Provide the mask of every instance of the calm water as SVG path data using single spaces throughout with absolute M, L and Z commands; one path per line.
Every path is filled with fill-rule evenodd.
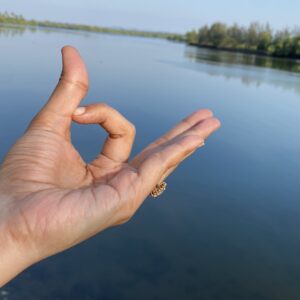
M 71 250 L 49 259 L 29 269 L 0 292 L 0 299 L 14 300 L 59 299 L 149 300 L 158 299 L 207 299 L 211 300 L 244 299 L 300 299 L 300 82 L 299 63 L 284 62 L 191 48 L 184 45 L 160 40 L 60 31 L 8 31 L 1 29 L 0 34 L 0 91 L 1 107 L 0 154 L 1 158 L 22 133 L 29 121 L 45 101 L 56 83 L 60 70 L 60 49 L 65 43 L 78 47 L 86 61 L 90 72 L 91 88 L 85 103 L 105 101 L 118 109 L 137 125 L 138 132 L 134 152 L 138 151 L 192 111 L 204 107 L 212 108 L 223 123 L 222 129 L 209 140 L 205 146 L 168 179 L 169 189 L 159 200 L 149 199 L 130 223 L 107 231 Z M 97 126 L 84 127 L 74 126 L 74 143 L 87 160 L 91 160 L 98 150 L 105 136 Z

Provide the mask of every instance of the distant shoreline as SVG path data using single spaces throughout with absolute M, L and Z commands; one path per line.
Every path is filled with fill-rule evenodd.
M 199 32 L 194 31 L 183 34 L 137 30 L 120 28 L 115 28 L 78 24 L 47 21 L 27 20 L 22 16 L 11 13 L 0 13 L 0 26 L 10 26 L 34 28 L 63 29 L 77 31 L 100 33 L 104 33 L 131 36 L 150 38 L 157 38 L 184 43 L 190 46 L 218 51 L 224 51 L 234 53 L 240 53 L 248 55 L 253 55 L 287 60 L 298 61 L 300 60 L 300 54 L 295 56 L 270 54 L 268 52 L 256 49 L 239 48 L 235 47 L 229 47 L 211 44 L 212 43 L 210 35 L 207 36 L 209 43 L 201 43 L 199 40 L 199 34 L 201 34 L 201 30 L 205 29 L 208 32 L 213 29 L 216 24 L 219 26 L 227 26 L 221 23 L 216 23 L 209 28 L 205 27 L 199 30 Z M 241 31 L 244 28 L 240 28 Z M 299 38 L 299 44 L 300 42 L 300 36 Z
M 274 31 L 268 23 L 264 25 L 256 22 L 249 24 L 249 26 L 243 26 L 236 24 L 229 26 L 226 23 L 216 22 L 209 26 L 205 25 L 199 29 L 188 32 L 185 36 L 188 44 L 204 48 L 241 53 L 270 57 L 298 60 L 300 59 L 300 29 L 289 30 L 287 29 Z
M 147 31 L 129 29 L 104 27 L 88 25 L 68 23 L 55 22 L 51 21 L 46 21 L 28 20 L 21 16 L 11 13 L 0 13 L 0 25 L 29 26 L 33 28 L 47 28 L 60 29 L 77 30 L 89 32 L 118 34 L 122 35 L 155 38 L 167 39 L 172 40 L 183 40 L 185 36 L 178 34 L 174 33 Z
M 282 60 L 299 61 L 300 63 L 300 56 L 298 57 L 286 57 L 274 56 L 267 54 L 263 52 L 256 51 L 245 49 L 235 49 L 223 47 L 217 47 L 209 45 L 204 45 L 193 43 L 186 43 L 190 46 L 202 49 L 207 49 L 216 51 L 220 51 L 227 52 L 244 54 L 249 55 L 261 56 L 262 57 L 275 59 Z

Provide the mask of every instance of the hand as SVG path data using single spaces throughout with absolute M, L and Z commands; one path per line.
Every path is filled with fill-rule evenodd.
M 62 49 L 63 68 L 60 80 L 48 102 L 32 121 L 25 134 L 11 149 L 3 163 L 0 172 L 0 286 L 34 263 L 71 247 L 109 227 L 121 224 L 129 220 L 156 185 L 162 181 L 186 158 L 203 145 L 206 138 L 219 127 L 219 121 L 213 117 L 209 110 L 199 110 L 181 122 L 172 130 L 149 146 L 132 160 L 128 162 L 135 135 L 135 127 L 119 113 L 108 105 L 101 103 L 78 108 L 88 89 L 89 84 L 87 71 L 79 54 L 74 48 L 67 46 Z M 87 165 L 71 143 L 70 129 L 72 121 L 82 124 L 98 124 L 106 130 L 108 135 L 100 155 L 91 163 Z

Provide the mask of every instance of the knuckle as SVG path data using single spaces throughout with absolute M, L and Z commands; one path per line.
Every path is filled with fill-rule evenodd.
M 156 160 L 163 169 L 167 168 L 168 166 L 167 160 L 163 158 L 162 154 L 160 153 L 162 152 L 157 152 L 153 154 L 153 159 Z
M 118 138 L 129 138 L 127 137 L 133 138 L 135 137 L 136 131 L 135 126 L 130 122 L 126 120 L 126 121 L 122 123 L 124 124 L 120 124 L 119 130 L 119 134 L 115 135 L 114 136 Z
M 80 80 L 74 79 L 69 79 L 62 75 L 59 80 L 62 85 L 66 84 L 77 88 L 81 90 L 85 93 L 88 91 L 89 87 L 88 83 L 86 83 Z
M 135 136 L 136 132 L 136 128 L 134 124 L 129 121 L 128 120 L 127 129 L 127 130 L 130 136 Z

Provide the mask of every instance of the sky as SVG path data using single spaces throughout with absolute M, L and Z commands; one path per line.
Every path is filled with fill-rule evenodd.
M 103 26 L 156 31 L 178 32 L 182 33 L 217 21 L 221 21 L 230 24 L 236 22 L 242 25 L 246 25 L 253 21 L 258 21 L 262 23 L 269 22 L 273 28 L 278 29 L 288 27 L 292 29 L 296 26 L 300 27 L 300 0 L 228 0 L 224 1 L 209 0 L 205 1 L 201 0 L 149 0 L 145 1 L 139 0 L 25 0 L 0 0 L 0 11 L 5 11 L 14 12 L 22 15 L 27 18 L 33 18 L 39 20 L 45 20 L 69 22 Z

